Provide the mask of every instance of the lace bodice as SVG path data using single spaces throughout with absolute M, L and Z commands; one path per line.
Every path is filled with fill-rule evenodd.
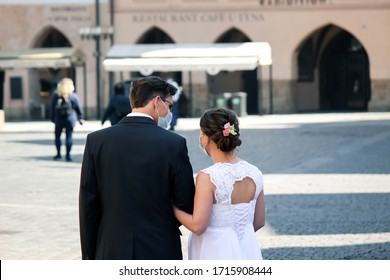
M 200 171 L 210 175 L 212 183 L 216 186 L 216 190 L 215 194 L 216 204 L 231 204 L 231 194 L 233 190 L 235 182 L 240 181 L 247 177 L 249 177 L 255 182 L 256 186 L 256 190 L 254 199 L 258 199 L 257 198 L 263 188 L 263 180 L 261 171 L 256 167 L 241 159 L 239 162 L 233 164 L 229 163 L 217 163 L 205 169 Z
M 217 163 L 201 171 L 210 175 L 212 183 L 216 186 L 215 197 L 216 202 L 213 206 L 210 217 L 209 226 L 220 227 L 232 227 L 237 233 L 240 239 L 244 232 L 246 226 L 253 223 L 256 201 L 263 188 L 263 180 L 261 171 L 256 167 L 243 160 L 233 164 L 227 163 Z M 240 181 L 247 177 L 251 178 L 254 182 L 256 186 L 255 196 L 250 203 L 231 204 L 231 195 L 233 191 L 235 182 Z

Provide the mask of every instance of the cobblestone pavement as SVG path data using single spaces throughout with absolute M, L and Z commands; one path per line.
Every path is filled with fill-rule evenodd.
M 250 116 L 239 118 L 243 143 L 238 152 L 240 157 L 258 166 L 264 172 L 267 214 L 267 225 L 256 233 L 266 259 L 390 259 L 390 113 L 329 113 L 325 114 L 309 114 Z M 51 157 L 55 154 L 53 125 L 49 122 L 6 122 L 4 130 L 0 134 L 0 259 L 32 259 L 45 260 L 56 259 L 65 260 L 80 259 L 80 251 L 78 225 L 78 193 L 81 162 L 87 133 L 102 128 L 98 121 L 89 121 L 83 126 L 77 126 L 74 135 L 73 162 L 53 161 Z M 201 153 L 198 144 L 198 119 L 179 119 L 176 132 L 187 138 L 190 158 L 195 172 L 211 164 L 211 160 Z M 186 257 L 188 231 L 183 228 L 183 251 Z

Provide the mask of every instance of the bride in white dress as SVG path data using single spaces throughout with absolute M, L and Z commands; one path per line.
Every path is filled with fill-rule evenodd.
M 235 259 L 262 259 L 260 247 L 256 239 L 255 232 L 265 225 L 265 206 L 262 173 L 258 168 L 239 158 L 235 155 L 234 151 L 241 143 L 237 116 L 231 110 L 221 108 L 205 111 L 200 120 L 200 146 L 213 160 L 213 165 L 200 171 L 196 178 L 196 189 L 193 216 L 174 207 L 176 217 L 183 225 L 191 231 L 188 246 L 189 250 L 188 255 L 190 260 Z

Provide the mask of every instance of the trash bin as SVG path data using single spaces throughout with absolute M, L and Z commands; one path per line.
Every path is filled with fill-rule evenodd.
M 228 101 L 228 108 L 234 111 L 237 115 L 238 116 L 246 116 L 247 114 L 246 108 L 247 104 L 247 93 L 243 92 L 235 92 L 231 94 L 231 98 Z
M 223 95 L 220 95 L 216 97 L 215 100 L 215 106 L 219 108 L 222 107 L 226 107 L 226 101 L 227 101 L 224 97 Z
M 226 93 L 211 94 L 210 96 L 210 100 L 209 104 L 211 108 L 220 108 L 222 107 L 227 108 L 228 106 L 228 100 L 231 98 L 232 94 L 228 92 L 224 92 Z

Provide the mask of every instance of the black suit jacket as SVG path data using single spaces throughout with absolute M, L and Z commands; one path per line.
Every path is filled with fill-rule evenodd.
M 150 118 L 133 116 L 122 119 L 117 125 L 91 133 L 87 137 L 81 172 L 79 203 L 79 210 L 82 259 L 182 259 L 179 223 L 174 216 L 172 203 L 188 213 L 192 213 L 195 188 L 192 168 L 190 164 L 185 138 L 157 126 Z

